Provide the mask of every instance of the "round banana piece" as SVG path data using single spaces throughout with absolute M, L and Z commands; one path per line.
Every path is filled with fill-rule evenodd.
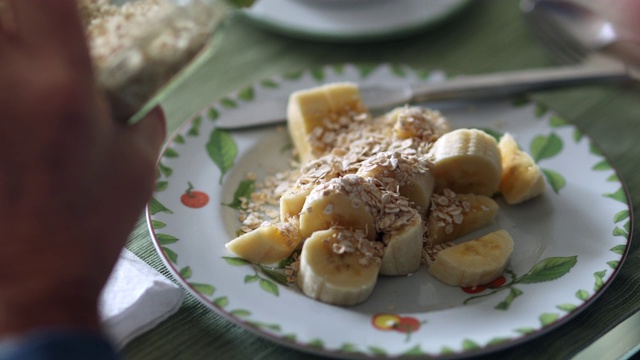
M 517 143 L 511 134 L 505 133 L 501 138 L 498 144 L 501 153 L 502 163 L 502 177 L 499 187 L 499 191 L 508 204 L 517 204 L 542 194 L 545 190 L 545 181 L 542 171 L 529 154 L 519 148 Z
M 432 142 L 442 135 L 450 131 L 450 126 L 447 119 L 441 115 L 439 111 L 421 107 L 408 105 L 401 107 L 395 108 L 386 115 L 392 122 L 394 132 L 397 138 L 402 139 L 414 138 L 424 142 Z
M 304 242 L 299 261 L 300 266 L 297 276 L 298 285 L 305 295 L 329 304 L 349 306 L 361 303 L 369 297 L 376 285 L 380 264 L 380 258 L 375 254 L 376 250 L 360 231 L 355 232 L 342 228 L 333 228 L 316 232 Z
M 458 129 L 441 136 L 433 145 L 429 151 L 428 156 L 432 164 L 431 169 L 436 181 L 436 191 L 441 191 L 447 187 L 457 193 L 472 193 L 491 196 L 497 192 L 501 179 L 502 171 L 500 150 L 495 139 L 483 131 L 476 129 Z
M 270 264 L 278 262 L 289 257 L 300 243 L 302 239 L 295 225 L 288 223 L 265 223 L 257 228 L 236 238 L 225 244 L 226 248 L 242 258 L 256 264 Z
M 498 230 L 474 240 L 459 244 L 442 250 L 437 253 L 434 261 L 428 268 L 428 272 L 443 283 L 453 286 L 465 287 L 482 285 L 490 282 L 502 274 L 508 262 L 513 251 L 514 243 L 512 238 L 506 230 Z
M 422 218 L 417 211 L 411 209 L 411 217 L 407 220 L 401 222 L 396 228 L 385 233 L 383 237 L 383 242 L 385 244 L 384 254 L 381 261 L 380 274 L 393 276 L 406 275 L 413 273 L 419 269 L 422 258 L 423 238 L 424 230 L 423 232 Z
M 376 235 L 376 228 L 375 224 L 381 193 L 377 187 L 364 178 L 351 174 L 332 179 L 315 187 L 306 199 L 300 214 L 300 233 L 304 239 L 316 231 L 328 229 L 334 226 L 341 226 L 349 229 L 362 230 L 370 240 L 374 240 Z
M 386 151 L 378 153 L 363 162 L 356 174 L 363 177 L 370 177 L 376 179 L 382 184 L 384 188 L 390 191 L 399 191 L 400 194 L 424 209 L 428 209 L 431 197 L 435 184 L 435 180 L 429 171 L 427 162 L 423 159 L 417 156 L 415 150 L 411 149 L 405 149 L 401 151 Z
M 452 241 L 464 235 L 481 228 L 493 222 L 499 209 L 498 205 L 492 198 L 483 195 L 469 194 L 457 194 L 450 190 L 446 189 L 442 194 L 433 194 L 430 209 L 426 221 L 426 242 L 432 246 Z

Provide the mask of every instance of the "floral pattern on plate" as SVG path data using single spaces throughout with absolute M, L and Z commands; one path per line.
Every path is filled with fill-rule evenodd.
M 156 191 L 147 208 L 149 226 L 154 244 L 165 264 L 181 283 L 205 305 L 241 326 L 280 344 L 319 354 L 356 358 L 365 356 L 394 357 L 474 355 L 498 348 L 512 346 L 571 318 L 605 290 L 621 265 L 629 246 L 631 222 L 628 194 L 610 163 L 588 137 L 553 111 L 526 99 L 472 103 L 434 104 L 450 121 L 454 127 L 473 127 L 482 129 L 497 137 L 508 131 L 543 169 L 549 187 L 544 195 L 523 204 L 510 206 L 498 199 L 501 209 L 494 224 L 467 236 L 463 240 L 500 228 L 506 228 L 514 238 L 515 248 L 509 267 L 498 281 L 471 289 L 449 287 L 430 277 L 424 268 L 409 277 L 382 277 L 366 303 L 352 307 L 332 306 L 307 298 L 294 286 L 287 285 L 281 268 L 254 265 L 228 251 L 223 244 L 234 238 L 240 226 L 238 211 L 241 198 L 253 193 L 255 182 L 247 178 L 248 172 L 264 178 L 272 169 L 287 169 L 291 148 L 287 132 L 282 126 L 229 132 L 215 127 L 216 120 L 249 102 L 276 96 L 288 96 L 292 91 L 334 81 L 355 81 L 361 84 L 381 82 L 440 81 L 445 77 L 439 72 L 417 71 L 403 65 L 357 65 L 347 64 L 290 72 L 249 86 L 213 103 L 190 119 L 170 137 L 159 163 Z M 482 327 L 468 327 L 468 318 L 474 318 Z

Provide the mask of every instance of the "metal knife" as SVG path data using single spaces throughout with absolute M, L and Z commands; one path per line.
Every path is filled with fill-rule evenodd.
M 466 76 L 462 76 L 439 82 L 414 82 L 416 83 L 361 85 L 360 92 L 364 103 L 372 113 L 384 111 L 398 105 L 459 100 L 469 100 L 505 97 L 544 90 L 570 87 L 580 85 L 629 82 L 640 79 L 640 75 L 636 70 L 616 61 L 595 57 L 592 61 L 576 66 L 567 66 Z M 217 120 L 216 127 L 229 130 L 280 123 L 286 121 L 286 113 L 288 97 L 277 97 L 272 99 L 250 102 L 226 113 Z

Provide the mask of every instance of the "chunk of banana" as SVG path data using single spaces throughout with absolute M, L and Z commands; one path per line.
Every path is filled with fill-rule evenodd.
M 505 133 L 501 138 L 498 144 L 501 153 L 502 163 L 502 177 L 499 188 L 500 192 L 508 204 L 518 204 L 541 194 L 545 191 L 545 180 L 542 172 L 531 156 L 527 153 L 519 148 L 517 143 L 511 134 Z
M 415 138 L 422 141 L 428 142 L 432 142 L 442 135 L 450 131 L 450 126 L 446 118 L 442 116 L 440 112 L 426 108 L 415 106 L 402 106 L 394 109 L 385 115 L 390 119 L 393 124 L 393 129 L 397 138 L 402 139 Z
M 244 259 L 257 264 L 271 264 L 288 258 L 300 243 L 302 239 L 295 225 L 287 223 L 265 223 L 259 227 L 232 240 L 225 245 L 227 249 Z
M 384 250 L 384 254 L 381 261 L 380 274 L 394 276 L 410 274 L 418 270 L 421 264 L 424 232 L 420 214 L 414 210 L 413 215 L 408 222 L 393 230 L 384 234 L 383 241 L 386 245 Z
M 482 237 L 441 250 L 436 254 L 434 262 L 428 268 L 428 272 L 437 279 L 448 285 L 464 287 L 486 284 L 498 277 L 504 270 L 507 265 L 513 251 L 514 243 L 512 238 L 506 230 L 498 230 Z
M 356 229 L 364 231 L 370 240 L 374 240 L 376 235 L 376 228 L 375 223 L 377 215 L 377 206 L 380 196 L 380 190 L 364 178 L 351 174 L 338 178 L 332 179 L 315 187 L 306 199 L 300 214 L 300 232 L 303 238 L 310 236 L 315 231 L 328 229 L 334 226 L 340 226 L 350 229 Z
M 406 149 L 403 151 L 389 151 L 381 152 L 369 158 L 363 162 L 356 174 L 363 177 L 370 177 L 378 180 L 388 191 L 399 191 L 400 194 L 424 209 L 428 209 L 431 197 L 435 184 L 435 180 L 429 171 L 427 162 L 424 159 L 417 157 L 415 152 L 411 149 Z
M 368 240 L 362 236 L 358 237 L 356 233 L 343 228 L 332 228 L 316 232 L 304 242 L 300 257 L 300 265 L 297 277 L 297 282 L 302 291 L 308 296 L 326 303 L 338 305 L 354 305 L 362 302 L 370 296 L 376 284 L 380 265 L 380 259 L 365 249 L 364 253 L 361 248 L 367 248 Z
M 449 190 L 445 190 L 443 194 L 433 194 L 430 209 L 427 219 L 427 242 L 430 246 L 452 241 L 462 236 L 489 224 L 494 221 L 496 215 L 499 209 L 498 205 L 492 198 L 483 195 L 469 194 L 456 194 Z
M 331 143 L 323 136 L 328 127 L 347 127 L 351 121 L 353 117 L 363 114 L 368 114 L 366 107 L 362 102 L 357 84 L 346 82 L 329 84 L 295 92 L 290 95 L 287 108 L 288 128 L 294 145 L 303 164 L 314 158 L 324 155 L 331 150 Z
M 495 139 L 483 131 L 476 129 L 458 129 L 441 136 L 433 145 L 428 154 L 429 158 L 433 164 L 431 168 L 432 173 L 436 180 L 436 191 L 441 191 L 447 187 L 457 193 L 472 193 L 491 196 L 497 192 L 500 184 L 502 171 L 500 150 Z

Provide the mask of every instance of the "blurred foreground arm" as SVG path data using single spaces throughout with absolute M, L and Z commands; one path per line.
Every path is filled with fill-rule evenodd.
M 111 116 L 103 95 L 97 90 L 85 41 L 74 0 L 0 0 L 0 228 L 3 232 L 0 242 L 3 258 L 0 264 L 0 339 L 19 338 L 42 332 L 79 332 L 100 338 L 100 325 L 97 307 L 98 297 L 127 238 L 153 190 L 156 159 L 165 135 L 164 116 L 158 108 L 133 127 Z

